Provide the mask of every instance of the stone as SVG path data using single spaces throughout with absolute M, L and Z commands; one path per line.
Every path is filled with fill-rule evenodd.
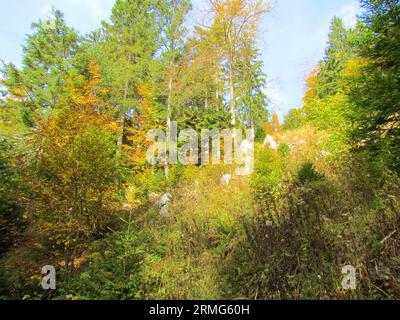
M 244 140 L 241 145 L 241 147 L 242 155 L 241 155 L 243 162 L 244 162 L 242 167 L 236 169 L 236 175 L 239 176 L 248 176 L 252 174 L 253 174 L 254 168 L 254 143 L 250 143 L 248 140 Z
M 271 149 L 276 151 L 277 149 L 278 151 L 278 145 L 275 140 L 271 135 L 267 135 L 264 141 L 263 146 L 266 147 L 268 145 Z
M 161 196 L 157 203 L 157 205 L 160 215 L 164 215 L 162 216 L 168 215 L 169 210 L 169 206 L 172 199 L 172 195 L 169 193 L 165 193 L 165 194 Z
M 251 145 L 249 141 L 248 140 L 244 140 L 241 144 L 241 150 L 244 154 L 248 154 L 249 150 L 251 147 Z
M 320 156 L 321 158 L 326 157 L 331 155 L 331 152 L 327 151 L 321 151 Z
M 229 185 L 232 178 L 232 175 L 230 174 L 225 174 L 222 178 L 222 183 L 226 185 Z
M 160 197 L 160 195 L 156 193 L 153 192 L 149 194 L 148 198 L 150 203 L 152 204 L 156 204 Z

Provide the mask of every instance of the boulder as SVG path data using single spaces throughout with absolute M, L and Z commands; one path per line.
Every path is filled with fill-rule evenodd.
M 165 194 L 161 196 L 157 203 L 157 207 L 161 216 L 162 214 L 163 216 L 168 215 L 169 211 L 169 206 L 172 199 L 172 195 L 169 193 L 165 193 Z
M 229 185 L 232 178 L 232 175 L 230 174 L 225 174 L 222 178 L 222 180 L 221 180 L 223 184 L 228 185 Z
M 276 151 L 277 149 L 278 151 L 278 145 L 275 140 L 271 135 L 267 135 L 264 141 L 263 146 L 266 147 L 268 145 L 271 149 Z
M 254 170 L 254 144 L 247 140 L 244 140 L 241 145 L 241 157 L 243 161 L 243 162 L 242 166 L 236 169 L 236 175 L 239 176 L 248 176 L 252 174 Z

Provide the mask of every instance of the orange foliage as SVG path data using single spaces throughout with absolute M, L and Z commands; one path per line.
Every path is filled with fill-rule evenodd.
M 142 167 L 146 164 L 146 152 L 151 143 L 147 141 L 146 137 L 149 130 L 154 129 L 157 125 L 157 114 L 153 106 L 154 93 L 150 83 L 142 83 L 137 87 L 139 96 L 141 97 L 138 110 L 134 111 L 131 119 L 132 121 L 132 126 L 127 129 L 127 137 L 129 144 L 124 146 L 125 151 L 128 153 L 128 159 L 132 164 L 133 166 Z
M 306 105 L 312 102 L 317 96 L 317 91 L 319 80 L 319 74 L 320 70 L 318 67 L 314 69 L 307 75 L 306 80 L 306 87 L 307 87 L 305 95 L 303 99 L 304 104 Z
M 264 128 L 265 133 L 271 135 L 275 134 L 280 131 L 281 127 L 281 126 L 278 114 L 275 112 L 273 112 L 271 121 L 262 125 L 263 130 Z
M 105 104 L 100 97 L 100 95 L 106 93 L 107 89 L 99 86 L 100 82 L 100 73 L 98 63 L 95 61 L 91 61 L 88 66 L 89 77 L 89 81 L 81 87 L 77 88 L 76 87 L 72 88 L 72 101 L 74 105 L 83 107 L 87 108 L 91 108 L 94 110 L 101 105 Z

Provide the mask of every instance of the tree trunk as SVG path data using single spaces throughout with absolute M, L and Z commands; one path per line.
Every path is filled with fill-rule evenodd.
M 119 156 L 120 154 L 121 156 L 123 143 L 125 128 L 125 113 L 124 106 L 122 106 L 120 112 L 120 117 L 119 121 L 121 125 L 121 130 L 118 138 L 117 145 L 118 151 L 117 151 Z M 128 82 L 125 83 L 123 102 L 125 103 L 127 99 L 128 91 Z
M 255 122 L 253 116 L 251 119 L 251 127 L 252 135 L 252 139 L 255 139 Z
M 125 127 L 125 114 L 123 113 L 120 117 L 119 122 L 121 123 L 122 127 L 122 128 L 119 135 L 117 145 L 119 151 L 123 150 L 122 149 L 124 135 Z
M 234 83 L 233 66 L 233 59 L 231 58 L 229 62 L 229 76 L 230 96 L 230 111 L 232 119 L 231 121 L 231 125 L 234 126 L 236 125 L 236 100 Z
M 170 139 L 171 125 L 172 105 L 172 88 L 173 82 L 172 75 L 169 80 L 169 87 L 168 85 L 169 91 L 167 105 L 167 133 L 168 131 L 167 138 L 167 150 L 169 150 L 170 144 L 171 143 Z M 166 158 L 166 163 L 164 169 L 164 173 L 166 178 L 167 177 L 168 179 L 169 174 L 168 155 L 167 153 Z
M 167 122 L 168 128 L 170 128 L 171 116 L 172 112 L 171 108 L 172 102 L 171 104 L 172 96 L 172 89 L 173 81 L 172 76 L 169 80 L 169 91 L 167 105 Z

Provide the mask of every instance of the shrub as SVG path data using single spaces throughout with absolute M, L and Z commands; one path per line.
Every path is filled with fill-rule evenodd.
M 124 227 L 119 231 L 115 231 L 103 240 L 95 241 L 91 247 L 91 253 L 87 258 L 89 263 L 88 267 L 84 269 L 72 279 L 61 284 L 61 296 L 67 299 L 120 300 L 130 300 L 140 298 L 141 286 L 143 281 L 141 278 L 142 274 L 141 269 L 145 253 L 145 244 L 142 240 L 143 232 L 134 224 L 131 215 L 126 222 L 124 219 Z
M 21 188 L 22 182 L 19 178 L 14 167 L 11 162 L 11 157 L 10 153 L 12 148 L 10 144 L 4 141 L 0 141 L 0 255 L 8 250 L 16 241 L 20 236 L 25 226 L 24 209 L 20 203 L 19 203 L 17 195 L 21 192 Z
M 325 176 L 324 174 L 319 172 L 315 169 L 314 164 L 308 162 L 304 164 L 303 164 L 299 170 L 297 174 L 296 180 L 300 185 L 304 185 L 308 183 L 316 182 L 325 180 Z
M 244 219 L 244 237 L 238 243 L 228 258 L 222 272 L 229 275 L 228 282 L 228 287 L 234 296 L 230 298 L 245 297 L 249 299 L 290 299 L 323 297 L 321 293 L 333 288 L 333 279 L 327 275 L 334 266 L 332 254 L 332 242 L 328 233 L 323 227 L 320 212 L 321 208 L 318 198 L 320 194 L 319 190 L 292 190 L 282 198 L 270 200 L 269 205 L 263 208 L 258 214 Z
M 400 236 L 397 231 L 400 227 L 400 195 L 398 178 L 390 174 L 382 172 L 380 178 L 374 173 L 368 175 L 365 170 L 371 167 L 370 163 L 358 162 L 350 167 L 342 167 L 342 171 L 338 171 L 335 179 L 321 181 L 321 176 L 308 168 L 304 185 L 297 184 L 292 186 L 278 198 L 270 199 L 256 214 L 244 218 L 245 233 L 232 245 L 227 257 L 221 265 L 220 273 L 225 276 L 227 285 L 224 289 L 229 298 L 268 299 L 395 299 L 400 296 L 400 276 L 399 272 L 400 258 Z M 346 291 L 341 288 L 343 277 L 341 270 L 345 265 L 353 265 L 357 270 L 357 289 L 353 291 Z
M 269 149 L 264 149 L 260 150 L 257 150 L 256 154 L 254 174 L 251 179 L 251 185 L 255 192 L 256 197 L 257 201 L 264 201 L 270 197 L 277 196 L 281 190 L 284 173 L 284 165 L 280 158 L 279 154 Z
M 285 158 L 290 154 L 291 150 L 290 146 L 286 143 L 281 143 L 279 146 L 278 151 L 281 156 Z
M 185 166 L 183 164 L 179 163 L 177 165 L 173 166 L 173 167 L 168 178 L 168 183 L 169 187 L 176 187 L 179 183 L 183 177 L 184 175 L 185 170 Z

